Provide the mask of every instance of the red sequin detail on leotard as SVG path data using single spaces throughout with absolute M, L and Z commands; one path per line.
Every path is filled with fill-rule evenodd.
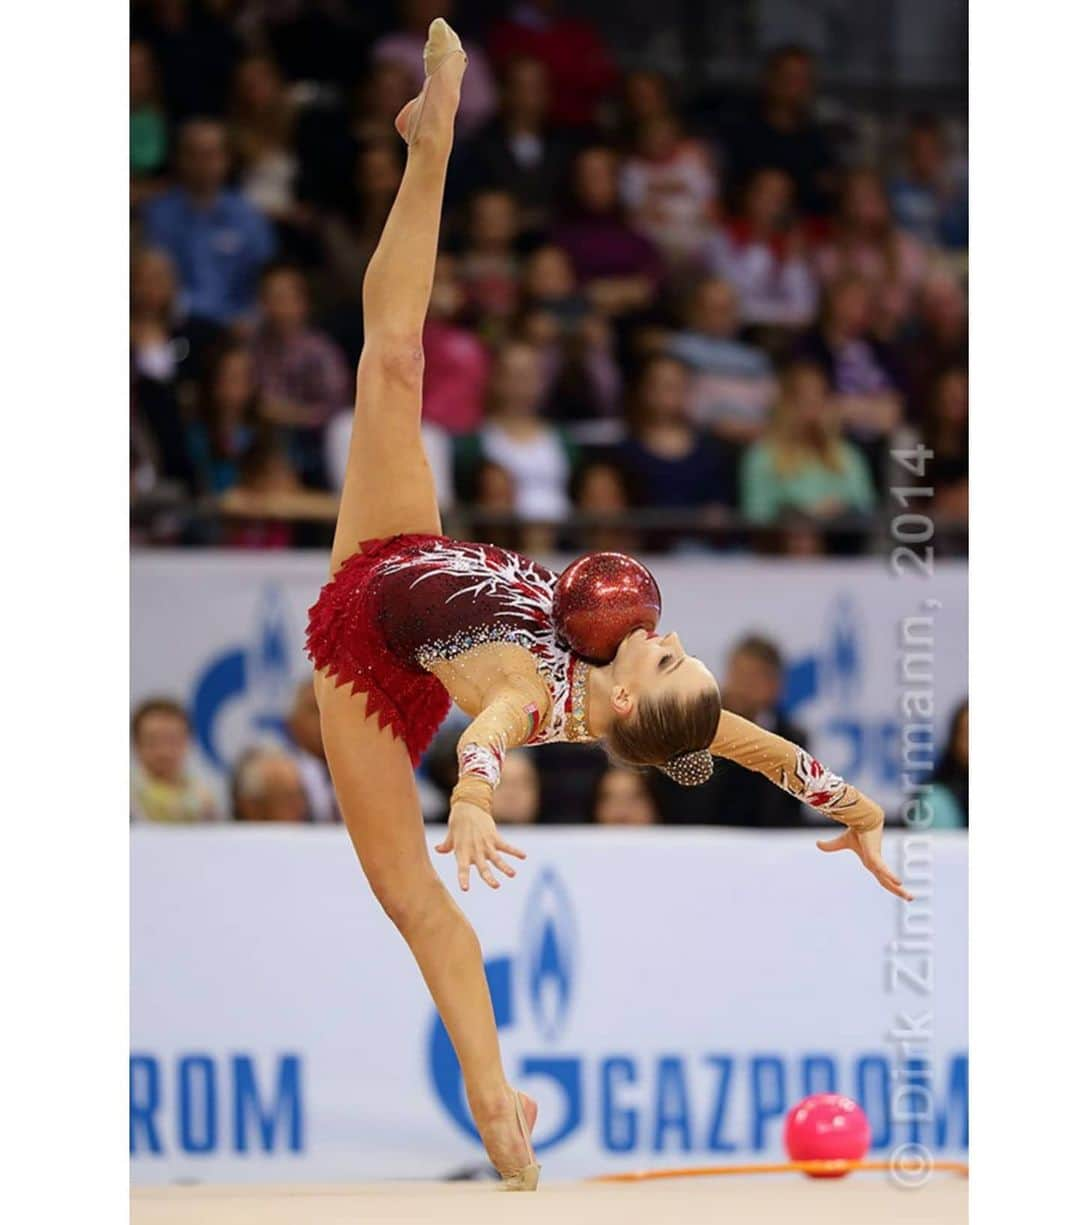
M 513 642 L 530 650 L 552 696 L 551 713 L 544 727 L 536 717 L 528 744 L 589 738 L 581 720 L 574 717 L 572 681 L 589 671 L 556 637 L 551 612 L 556 573 L 522 555 L 490 544 L 460 541 L 432 534 L 408 534 L 363 542 L 323 589 L 309 616 L 307 647 L 311 660 L 338 683 L 368 694 L 368 707 L 406 743 L 415 766 L 453 703 L 441 682 L 426 668 L 487 642 Z

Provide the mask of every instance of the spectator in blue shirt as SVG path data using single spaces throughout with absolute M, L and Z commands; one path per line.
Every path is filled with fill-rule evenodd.
M 951 251 L 966 251 L 968 243 L 968 190 L 966 169 L 962 161 L 952 156 L 943 126 L 936 116 L 918 115 L 911 122 L 907 134 L 904 169 L 890 186 L 890 198 L 898 226 L 930 246 L 940 246 Z
M 224 188 L 229 168 L 225 128 L 221 124 L 208 120 L 191 120 L 182 128 L 178 154 L 179 185 L 144 206 L 143 225 L 146 242 L 168 251 L 178 271 L 187 313 L 227 325 L 251 310 L 255 302 L 259 271 L 274 254 L 275 240 L 270 223 L 237 192 Z

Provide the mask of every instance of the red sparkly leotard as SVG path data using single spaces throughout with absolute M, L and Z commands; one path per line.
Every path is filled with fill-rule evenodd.
M 508 747 L 593 739 L 585 716 L 589 666 L 557 637 L 551 610 L 557 574 L 520 554 L 494 546 L 425 533 L 366 540 L 323 588 L 309 618 L 307 648 L 314 665 L 337 683 L 367 694 L 368 711 L 405 743 L 415 767 L 454 701 L 443 681 L 455 659 L 475 671 L 480 647 L 498 656 L 498 684 L 476 704 L 483 707 L 458 741 L 459 796 L 488 807 Z M 753 769 L 824 814 L 856 828 L 871 828 L 883 820 L 880 808 L 798 746 L 729 711 L 723 711 L 709 752 Z
M 488 544 L 461 541 L 434 534 L 410 534 L 365 541 L 325 587 L 310 612 L 307 645 L 312 662 L 337 682 L 368 693 L 368 706 L 407 746 L 415 766 L 452 705 L 451 695 L 430 669 L 478 646 L 498 642 L 515 644 L 528 650 L 551 698 L 545 718 L 539 702 L 523 704 L 532 724 L 524 744 L 590 739 L 583 722 L 584 681 L 588 666 L 558 641 L 551 616 L 556 573 L 514 551 Z

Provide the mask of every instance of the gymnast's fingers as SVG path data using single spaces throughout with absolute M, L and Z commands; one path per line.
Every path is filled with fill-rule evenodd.
M 501 838 L 496 838 L 495 845 L 496 849 L 522 860 L 527 858 L 526 853 L 510 844 Z
M 453 842 L 449 830 L 446 836 L 442 842 L 436 845 L 434 849 L 437 853 L 444 854 L 448 853 L 453 850 Z
M 873 850 L 867 850 L 865 861 L 868 867 L 880 878 L 886 879 L 896 886 L 901 884 L 900 878 L 893 873 L 879 853 Z
M 469 886 L 471 863 L 466 851 L 459 849 L 458 854 L 458 879 L 459 885 L 462 891 L 469 891 Z
M 489 849 L 487 853 L 488 859 L 506 876 L 512 878 L 516 875 L 516 870 L 510 865 L 493 849 Z
M 868 866 L 880 884 L 890 892 L 908 901 L 913 900 L 911 894 L 905 890 L 900 879 L 889 870 L 881 860 L 871 862 Z
M 827 840 L 818 840 L 815 845 L 823 852 L 830 853 L 848 848 L 850 844 L 848 833 L 845 832 L 835 838 Z
M 900 882 L 891 880 L 888 875 L 876 872 L 875 875 L 879 883 L 889 892 L 909 902 L 913 900 L 913 895 L 904 889 Z
M 478 854 L 476 864 L 478 873 L 483 881 L 493 889 L 498 889 L 501 885 L 483 858 L 482 854 Z

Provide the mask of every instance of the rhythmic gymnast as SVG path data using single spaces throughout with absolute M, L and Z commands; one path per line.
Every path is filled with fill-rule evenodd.
M 887 891 L 909 897 L 881 857 L 883 810 L 796 746 L 723 709 L 717 682 L 703 663 L 686 652 L 676 635 L 636 630 L 623 638 L 611 663 L 594 667 L 562 645 L 552 629 L 552 596 L 557 575 L 518 553 L 444 537 L 434 485 L 421 440 L 422 330 L 433 281 L 443 192 L 466 57 L 456 33 L 441 18 L 432 23 L 424 53 L 425 83 L 395 122 L 409 149 L 401 186 L 363 280 L 365 341 L 358 367 L 354 425 L 331 559 L 331 577 L 309 614 L 308 651 L 314 665 L 325 749 L 341 811 L 367 880 L 417 961 L 460 1061 L 468 1103 L 487 1152 L 508 1190 L 535 1190 L 539 1172 L 531 1142 L 537 1104 L 511 1088 L 504 1072 L 479 943 L 468 921 L 434 871 L 427 848 L 413 769 L 454 702 L 473 720 L 458 741 L 459 778 L 453 792 L 447 837 L 435 850 L 456 855 L 460 887 L 467 891 L 472 869 L 492 889 L 526 856 L 502 837 L 491 816 L 491 799 L 507 748 L 558 741 L 603 742 L 613 755 L 638 767 L 657 766 L 685 785 L 705 781 L 715 754 L 757 771 L 849 828 L 822 850 L 852 849 Z

